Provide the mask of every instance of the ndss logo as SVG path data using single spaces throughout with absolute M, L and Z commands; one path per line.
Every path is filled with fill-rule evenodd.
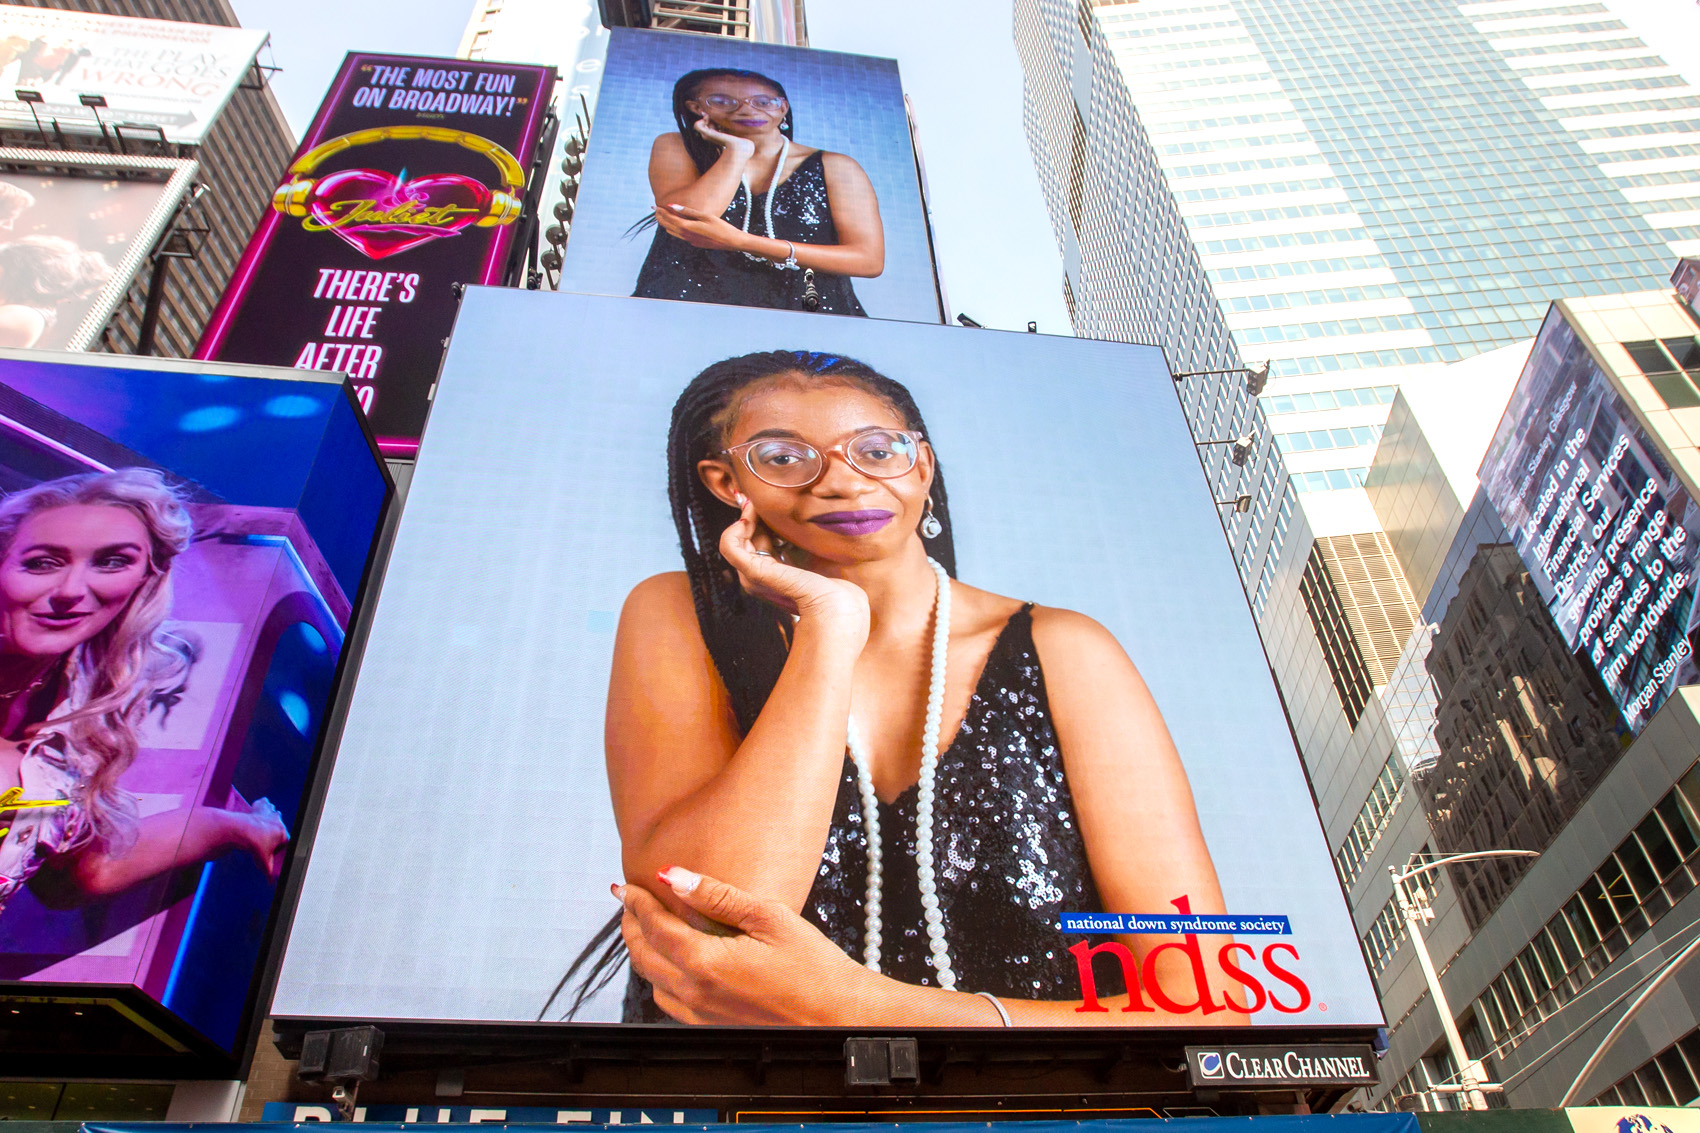
M 1205 1078 L 1222 1078 L 1224 1073 L 1223 1056 L 1218 1052 L 1210 1051 L 1197 1054 L 1200 1077 Z

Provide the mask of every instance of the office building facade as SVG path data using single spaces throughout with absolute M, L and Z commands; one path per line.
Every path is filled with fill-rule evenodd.
M 1532 940 L 1516 918 L 1569 883 L 1542 879 L 1601 866 L 1583 832 L 1616 827 L 1589 816 L 1598 805 L 1620 825 L 1647 810 L 1606 800 L 1655 787 L 1661 799 L 1696 758 L 1652 756 L 1647 736 L 1683 735 L 1687 696 L 1674 698 L 1630 749 L 1616 706 L 1548 621 L 1499 517 L 1476 494 L 1474 473 L 1553 296 L 1598 297 L 1663 287 L 1672 252 L 1691 248 L 1680 205 L 1700 158 L 1683 116 L 1694 95 L 1663 61 L 1592 5 L 1296 5 L 1245 0 L 1016 4 L 1015 37 L 1027 72 L 1029 135 L 1060 243 L 1077 331 L 1166 342 L 1139 313 L 1147 283 L 1139 259 L 1171 244 L 1177 212 L 1243 356 L 1274 358 L 1274 380 L 1242 421 L 1270 435 L 1266 496 L 1295 506 L 1228 530 L 1292 719 L 1394 1038 L 1376 1103 L 1434 1108 L 1457 1096 L 1427 1091 L 1456 1077 L 1386 876 L 1416 855 L 1521 846 L 1544 858 L 1466 863 L 1430 880 L 1436 919 L 1427 931 L 1456 1007 L 1481 995 L 1451 982 L 1479 964 L 1485 986 Z M 1554 1076 L 1581 1066 L 1555 1026 L 1515 1056 L 1483 1007 L 1467 1011 L 1472 1058 L 1485 1056 L 1516 1104 L 1555 1105 Z M 1112 185 L 1095 193 L 1105 203 L 1153 181 L 1173 196 L 1135 213 L 1099 206 L 1103 234 L 1092 233 L 1092 168 L 1109 164 Z M 1599 1090 L 1638 1048 L 1685 1034 L 1677 1007 L 1665 1031 L 1630 1040 L 1579 1088 Z M 1093 111 L 1108 102 L 1105 59 L 1122 80 L 1119 116 Z M 1216 413 L 1192 413 L 1196 437 L 1213 440 Z
M 201 163 L 197 180 L 206 190 L 182 220 L 185 248 L 194 254 L 172 259 L 163 293 L 152 354 L 189 358 L 293 154 L 296 140 L 261 70 L 256 68 L 238 87 L 201 145 L 183 153 Z M 226 26 L 240 26 L 227 0 L 21 0 L 27 6 Z M 119 353 L 137 353 L 149 283 L 149 269 L 143 268 L 103 333 L 99 349 Z
M 1300 389 L 1249 396 L 1239 352 L 1211 276 L 1168 184 L 1157 142 L 1146 129 L 1096 8 L 1069 0 L 1016 0 L 1013 32 L 1026 83 L 1025 126 L 1065 268 L 1063 289 L 1078 334 L 1163 345 L 1180 380 L 1177 386 L 1208 478 L 1222 507 L 1225 532 L 1309 770 L 1322 795 L 1325 828 L 1349 795 L 1355 812 L 1370 784 L 1356 782 L 1355 771 L 1368 757 L 1354 748 L 1354 730 L 1382 716 L 1375 696 L 1400 658 L 1418 608 L 1361 492 L 1363 469 L 1298 468 L 1284 447 L 1328 452 L 1343 444 L 1370 452 L 1397 387 L 1377 372 L 1364 371 L 1360 383 L 1315 391 Z M 1360 521 L 1318 531 L 1305 501 L 1315 496 L 1357 496 Z M 1303 423 L 1298 441 L 1276 430 L 1283 419 Z M 1340 783 L 1338 800 L 1326 792 L 1329 783 Z
M 1372 530 L 1375 523 L 1359 489 L 1386 414 L 1385 401 L 1338 395 L 1420 379 L 1443 365 L 1532 336 L 1551 296 L 1606 294 L 1662 285 L 1670 257 L 1700 247 L 1700 95 L 1601 2 L 1387 0 L 1377 3 L 1298 4 L 1287 0 L 1148 0 L 1139 4 L 1084 0 L 1079 16 L 1099 26 L 1243 354 L 1275 361 L 1270 395 L 1301 398 L 1303 405 L 1266 406 L 1313 527 L 1322 536 Z M 1115 145 L 1106 126 L 1088 132 L 1086 148 Z
M 1385 874 L 1414 855 L 1523 850 L 1540 855 L 1456 863 L 1439 876 L 1428 901 L 1434 920 L 1423 930 L 1468 1049 L 1513 1106 L 1688 1104 L 1699 1098 L 1700 998 L 1680 980 L 1660 982 L 1700 924 L 1700 725 L 1697 686 L 1682 686 L 1645 715 L 1606 685 L 1619 674 L 1607 651 L 1575 647 L 1554 612 L 1568 609 L 1540 574 L 1566 552 L 1525 548 L 1526 521 L 1508 523 L 1471 473 L 1489 446 L 1481 421 L 1495 418 L 1511 390 L 1501 382 L 1479 383 L 1475 398 L 1396 400 L 1366 487 L 1409 577 L 1424 583 L 1423 622 L 1392 685 L 1417 690 L 1401 700 L 1383 695 L 1384 744 L 1402 734 L 1417 743 L 1390 743 L 1396 770 L 1367 792 L 1342 870 L 1388 1018 L 1391 1046 L 1373 1102 L 1384 1108 L 1455 1108 L 1458 1096 L 1429 1090 L 1459 1080 Z M 1683 520 L 1700 480 L 1700 357 L 1694 313 L 1674 290 L 1564 300 L 1553 306 L 1518 385 L 1561 375 L 1554 389 L 1604 388 L 1606 396 L 1585 433 L 1587 444 L 1621 456 L 1599 480 L 1618 499 L 1598 513 L 1601 532 L 1621 523 L 1626 546 L 1680 554 L 1665 525 Z M 1681 577 L 1668 602 L 1649 609 L 1647 649 L 1678 657 L 1689 651 L 1692 577 Z M 1668 504 L 1638 512 L 1622 505 L 1662 477 L 1677 486 Z M 1632 1006 L 1637 1009 L 1586 1075 L 1584 1065 Z M 1501 433 L 1531 410 L 1512 396 Z M 1553 530 L 1593 531 L 1562 516 Z

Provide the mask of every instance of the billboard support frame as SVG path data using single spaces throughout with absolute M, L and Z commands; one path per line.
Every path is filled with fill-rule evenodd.
M 225 1049 L 141 989 L 113 983 L 58 983 L 0 979 L 0 1002 L 19 1001 L 70 1007 L 86 1003 L 114 1013 L 163 1049 L 148 1051 L 82 1053 L 78 1071 L 85 1077 L 107 1077 L 143 1081 L 245 1079 L 249 1074 L 268 1011 L 337 751 L 399 518 L 401 491 L 345 374 L 248 363 L 1 347 L 0 362 L 42 363 L 119 370 L 285 380 L 333 387 L 348 407 L 382 485 L 382 497 L 357 585 L 350 591 L 347 624 L 302 785 L 301 807 L 284 870 L 277 883 L 231 1047 Z M 54 1076 L 63 1062 L 63 1053 L 55 1051 L 7 1050 L 8 1066 L 24 1076 Z M 0 148 L 0 164 L 8 151 Z
M 85 353 L 97 343 L 101 333 L 142 268 L 168 230 L 201 167 L 195 159 L 0 147 L 0 170 L 93 178 L 114 175 L 126 180 L 162 181 L 166 187 L 138 234 L 114 268 L 113 276 L 98 294 L 92 308 L 72 334 L 65 349 Z

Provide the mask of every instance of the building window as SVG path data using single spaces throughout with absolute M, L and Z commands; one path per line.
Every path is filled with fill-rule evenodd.
M 1275 439 L 1278 447 L 1282 453 L 1316 451 L 1340 448 L 1349 448 L 1373 445 L 1378 442 L 1382 431 L 1382 426 L 1354 426 L 1337 428 L 1300 431 L 1276 434 Z
M 1070 142 L 1070 164 L 1068 209 L 1071 222 L 1077 235 L 1082 231 L 1085 205 L 1088 150 L 1087 132 L 1079 109 L 1077 105 L 1073 109 L 1072 132 Z
M 1363 487 L 1367 474 L 1367 468 L 1354 468 L 1332 469 L 1291 474 L 1291 481 L 1298 492 L 1305 493 L 1353 489 Z
M 1478 998 L 1476 1015 L 1485 1020 L 1501 1054 L 1515 1048 L 1532 1028 L 1571 1001 L 1700 881 L 1700 767 L 1696 765 L 1671 789 Z M 1613 1088 L 1633 1092 L 1640 1080 L 1638 1071 Z M 1656 1104 L 1684 1104 L 1696 1095 L 1690 1092 L 1684 1100 Z
M 1387 826 L 1401 794 L 1406 778 L 1402 763 L 1396 751 L 1391 753 L 1345 839 L 1334 858 L 1343 884 L 1348 890 L 1353 886 Z
M 1700 1096 L 1700 1031 L 1691 1031 L 1586 1104 L 1593 1106 L 1689 1106 Z
M 1318 547 L 1313 546 L 1301 579 L 1300 591 L 1348 722 L 1355 728 L 1372 692 L 1373 685 L 1333 580 L 1325 565 Z
M 1700 339 L 1689 337 L 1626 342 L 1622 344 L 1639 370 L 1643 373 L 1670 409 L 1700 406 Z
M 1260 401 L 1267 416 L 1329 410 L 1340 408 L 1391 404 L 1397 392 L 1397 386 L 1387 385 L 1283 395 L 1265 395 Z
M 1421 615 L 1386 535 L 1380 531 L 1341 536 L 1323 537 L 1317 540 L 1325 565 L 1335 583 L 1346 616 L 1374 686 L 1387 684 Z
M 1380 975 L 1407 936 L 1407 923 L 1400 910 L 1396 896 L 1390 898 L 1362 939 L 1373 973 Z M 1438 871 L 1429 871 L 1411 878 L 1408 884 L 1416 888 L 1432 903 L 1438 891 Z M 1426 844 L 1419 853 L 1419 858 L 1432 852 Z

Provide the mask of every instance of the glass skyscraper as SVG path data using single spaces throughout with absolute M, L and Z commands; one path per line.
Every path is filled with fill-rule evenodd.
M 1463 460 L 1479 417 L 1496 418 L 1552 299 L 1607 306 L 1593 340 L 1623 322 L 1621 292 L 1671 315 L 1665 284 L 1676 255 L 1700 250 L 1700 96 L 1600 0 L 1311 0 L 1016 0 L 1014 31 L 1027 79 L 1028 135 L 1064 260 L 1065 289 L 1079 334 L 1167 342 L 1165 321 L 1147 311 L 1156 273 L 1146 264 L 1174 247 L 1176 219 L 1242 356 L 1274 359 L 1274 377 L 1256 405 L 1240 409 L 1231 382 L 1190 378 L 1181 389 L 1200 443 L 1243 429 L 1259 433 L 1256 459 L 1244 471 L 1255 506 L 1225 520 L 1392 1030 L 1376 1104 L 1451 1104 L 1427 1085 L 1455 1076 L 1388 885 L 1387 869 L 1418 853 L 1533 844 L 1546 850 L 1543 875 L 1500 867 L 1436 881 L 1430 940 L 1472 1058 L 1484 1057 L 1515 1105 L 1552 1105 L 1587 1055 L 1588 1043 L 1566 1047 L 1567 1020 L 1588 1018 L 1609 985 L 1559 967 L 1528 1003 L 1498 989 L 1543 945 L 1531 937 L 1599 868 L 1600 852 L 1575 850 L 1597 820 L 1572 821 L 1583 801 L 1634 789 L 1659 800 L 1673 788 L 1650 771 L 1656 741 L 1627 756 L 1584 670 L 1539 624 L 1512 615 L 1528 604 L 1527 586 L 1470 496 L 1478 454 Z M 1648 1021 L 1636 1047 L 1602 1063 L 1586 1097 L 1615 1082 L 1613 1099 L 1692 1098 L 1694 1090 L 1656 1095 L 1636 1062 L 1679 1041 L 1700 1047 L 1686 1004 Z M 1472 572 L 1448 557 L 1460 530 L 1485 546 Z M 1605 826 L 1614 843 L 1646 812 L 1646 802 Z M 1532 773 L 1499 777 L 1500 743 Z M 1693 330 L 1674 315 L 1643 340 Z M 1531 1032 L 1569 1002 L 1571 1014 Z M 1686 700 L 1658 725 L 1673 728 Z
M 1264 403 L 1318 532 L 1340 534 L 1374 527 L 1358 488 L 1385 419 L 1385 401 L 1362 394 L 1419 378 L 1433 367 L 1532 337 L 1552 295 L 1592 295 L 1664 286 L 1674 255 L 1700 250 L 1700 95 L 1601 1 L 1556 4 L 1549 0 L 1316 0 L 1102 0 L 1056 7 L 1100 29 L 1238 344 L 1248 358 L 1273 358 L 1275 378 Z M 1112 147 L 1119 126 L 1090 124 L 1083 148 Z M 1068 288 L 1095 268 L 1070 262 Z M 1076 328 L 1091 334 L 1099 313 L 1082 313 Z

